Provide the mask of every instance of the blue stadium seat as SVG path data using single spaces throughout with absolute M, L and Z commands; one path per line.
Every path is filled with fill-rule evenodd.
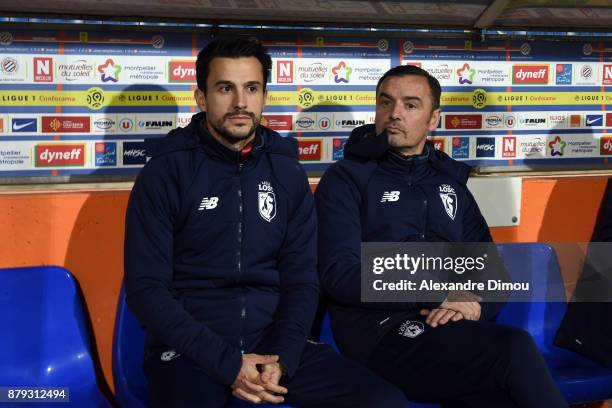
M 144 331 L 126 304 L 124 287 L 120 292 L 116 318 L 113 351 L 113 373 L 116 398 L 121 408 L 144 408 L 149 406 L 149 398 L 147 381 L 143 371 L 144 345 L 145 338 Z M 291 408 L 287 405 L 266 404 L 260 405 L 254 405 L 232 398 L 230 408 L 248 408 L 252 407 L 271 408 Z
M 82 299 L 73 276 L 65 268 L 48 266 L 7 269 L 0 269 L 0 317 L 3 333 L 0 337 L 0 348 L 3 354 L 0 360 L 0 385 L 7 387 L 69 387 L 69 405 L 79 407 L 112 407 L 99 388 L 92 353 L 88 322 L 83 308 Z M 48 404 L 28 403 L 32 407 L 48 406 Z
M 565 302 L 512 302 L 512 297 L 498 317 L 498 322 L 522 328 L 529 332 L 542 352 L 556 382 L 569 403 L 573 404 L 600 401 L 612 398 L 612 370 L 605 368 L 574 352 L 555 346 L 553 342 L 567 306 Z M 529 281 L 535 284 L 532 288 L 533 298 L 540 300 L 545 298 L 550 299 L 562 299 L 566 296 L 562 277 L 555 252 L 550 246 L 540 243 L 530 243 L 526 244 L 500 244 L 498 247 L 508 272 L 515 281 Z

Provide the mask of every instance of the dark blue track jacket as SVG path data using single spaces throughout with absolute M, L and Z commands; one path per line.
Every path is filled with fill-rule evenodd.
M 316 220 L 313 199 L 305 173 L 297 158 L 296 139 L 286 139 L 262 126 L 258 126 L 252 151 L 245 157 L 219 143 L 203 127 L 204 113 L 195 114 L 187 127 L 174 130 L 157 144 L 156 151 L 138 176 L 129 201 L 126 218 L 125 255 L 125 281 L 128 304 L 146 330 L 148 347 L 166 346 L 192 360 L 216 381 L 226 385 L 232 384 L 242 365 L 241 353 L 278 354 L 289 378 L 295 372 L 315 314 L 319 298 L 316 264 Z
M 406 158 L 390 150 L 386 133 L 376 136 L 373 124 L 354 129 L 345 148 L 344 159 L 332 165 L 323 176 L 315 193 L 319 226 L 319 273 L 321 284 L 328 297 L 333 332 L 342 352 L 365 364 L 374 346 L 387 331 L 406 318 L 415 317 L 421 308 L 435 308 L 440 304 L 390 303 L 364 303 L 360 302 L 361 242 L 440 242 L 487 242 L 492 241 L 487 225 L 466 185 L 470 170 L 469 166 L 451 159 L 445 153 L 435 150 L 431 142 L 426 143 L 423 155 Z M 482 304 L 481 320 L 488 320 L 494 316 L 502 304 Z M 456 195 L 456 203 L 445 206 L 439 194 L 452 190 Z

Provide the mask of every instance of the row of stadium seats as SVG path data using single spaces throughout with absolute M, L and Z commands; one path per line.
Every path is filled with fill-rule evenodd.
M 84 311 L 81 293 L 72 275 L 63 268 L 46 266 L 0 270 L 0 319 L 3 329 L 0 345 L 3 355 L 0 359 L 0 387 L 68 387 L 70 404 L 79 407 L 112 407 L 111 403 L 101 389 L 102 380 L 94 362 L 89 322 Z M 568 305 L 560 302 L 513 302 L 511 298 L 498 317 L 499 322 L 523 328 L 531 334 L 548 364 L 555 380 L 568 401 L 573 404 L 612 399 L 612 370 L 603 367 L 580 355 L 553 345 L 553 339 Z M 143 408 L 148 406 L 147 383 L 142 370 L 144 332 L 126 305 L 122 287 L 117 310 L 113 351 L 113 371 L 116 400 L 121 408 Z M 523 244 L 499 244 L 498 249 L 513 280 L 537 282 L 535 291 L 563 291 L 562 278 L 555 252 L 550 246 L 539 243 Z M 320 340 L 336 347 L 329 324 L 329 316 L 324 316 Z M 410 408 L 436 408 L 435 404 L 410 403 Z M 232 408 L 252 406 L 239 400 L 233 400 Z M 564 293 L 548 294 L 548 298 L 563 298 Z M 27 404 L 32 407 L 47 406 L 45 402 Z M 537 299 L 542 299 L 541 294 L 534 293 Z M 289 406 L 269 405 L 280 408 Z

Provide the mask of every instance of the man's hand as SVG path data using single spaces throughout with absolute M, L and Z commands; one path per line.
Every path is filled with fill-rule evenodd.
M 285 394 L 289 391 L 286 388 L 279 385 L 280 380 L 282 376 L 282 370 L 279 362 L 276 363 L 268 364 L 262 366 L 262 370 L 260 376 L 262 385 L 269 391 L 273 392 L 277 394 Z
M 470 292 L 450 292 L 448 296 L 437 309 L 431 310 L 424 309 L 420 311 L 422 316 L 427 316 L 426 323 L 435 328 L 439 324 L 446 324 L 449 320 L 458 321 L 462 319 L 478 321 L 481 314 L 481 307 L 479 303 L 481 298 L 471 293 Z
M 248 402 L 255 403 L 269 402 L 270 403 L 280 403 L 284 401 L 284 398 L 268 392 L 270 386 L 276 390 L 283 390 L 286 392 L 285 388 L 273 383 L 264 385 L 259 371 L 257 366 L 278 365 L 278 355 L 264 356 L 256 354 L 244 354 L 242 357 L 243 361 L 242 366 L 234 382 L 231 387 L 233 391 L 233 395 Z M 271 389 L 270 392 L 278 392 Z
M 464 319 L 462 313 L 451 310 L 438 308 L 431 310 L 423 309 L 419 312 L 423 316 L 428 316 L 426 323 L 433 327 L 446 324 L 449 321 L 458 321 Z

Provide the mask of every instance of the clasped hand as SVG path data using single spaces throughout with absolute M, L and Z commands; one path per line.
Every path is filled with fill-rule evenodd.
M 442 302 L 438 308 L 432 310 L 426 309 L 422 309 L 419 313 L 423 316 L 427 316 L 426 323 L 433 327 L 446 324 L 450 321 L 458 321 L 463 319 L 476 321 L 480 319 L 481 312 L 481 308 L 480 304 L 481 298 L 471 293 L 467 292 L 454 291 L 449 293 L 446 299 Z
M 280 379 L 282 375 L 282 370 L 278 361 L 279 357 L 275 355 L 243 354 L 242 359 L 242 366 L 232 386 L 232 394 L 238 398 L 255 404 L 262 403 L 273 403 L 278 404 L 284 401 L 283 395 L 287 393 L 288 389 L 279 385 Z

